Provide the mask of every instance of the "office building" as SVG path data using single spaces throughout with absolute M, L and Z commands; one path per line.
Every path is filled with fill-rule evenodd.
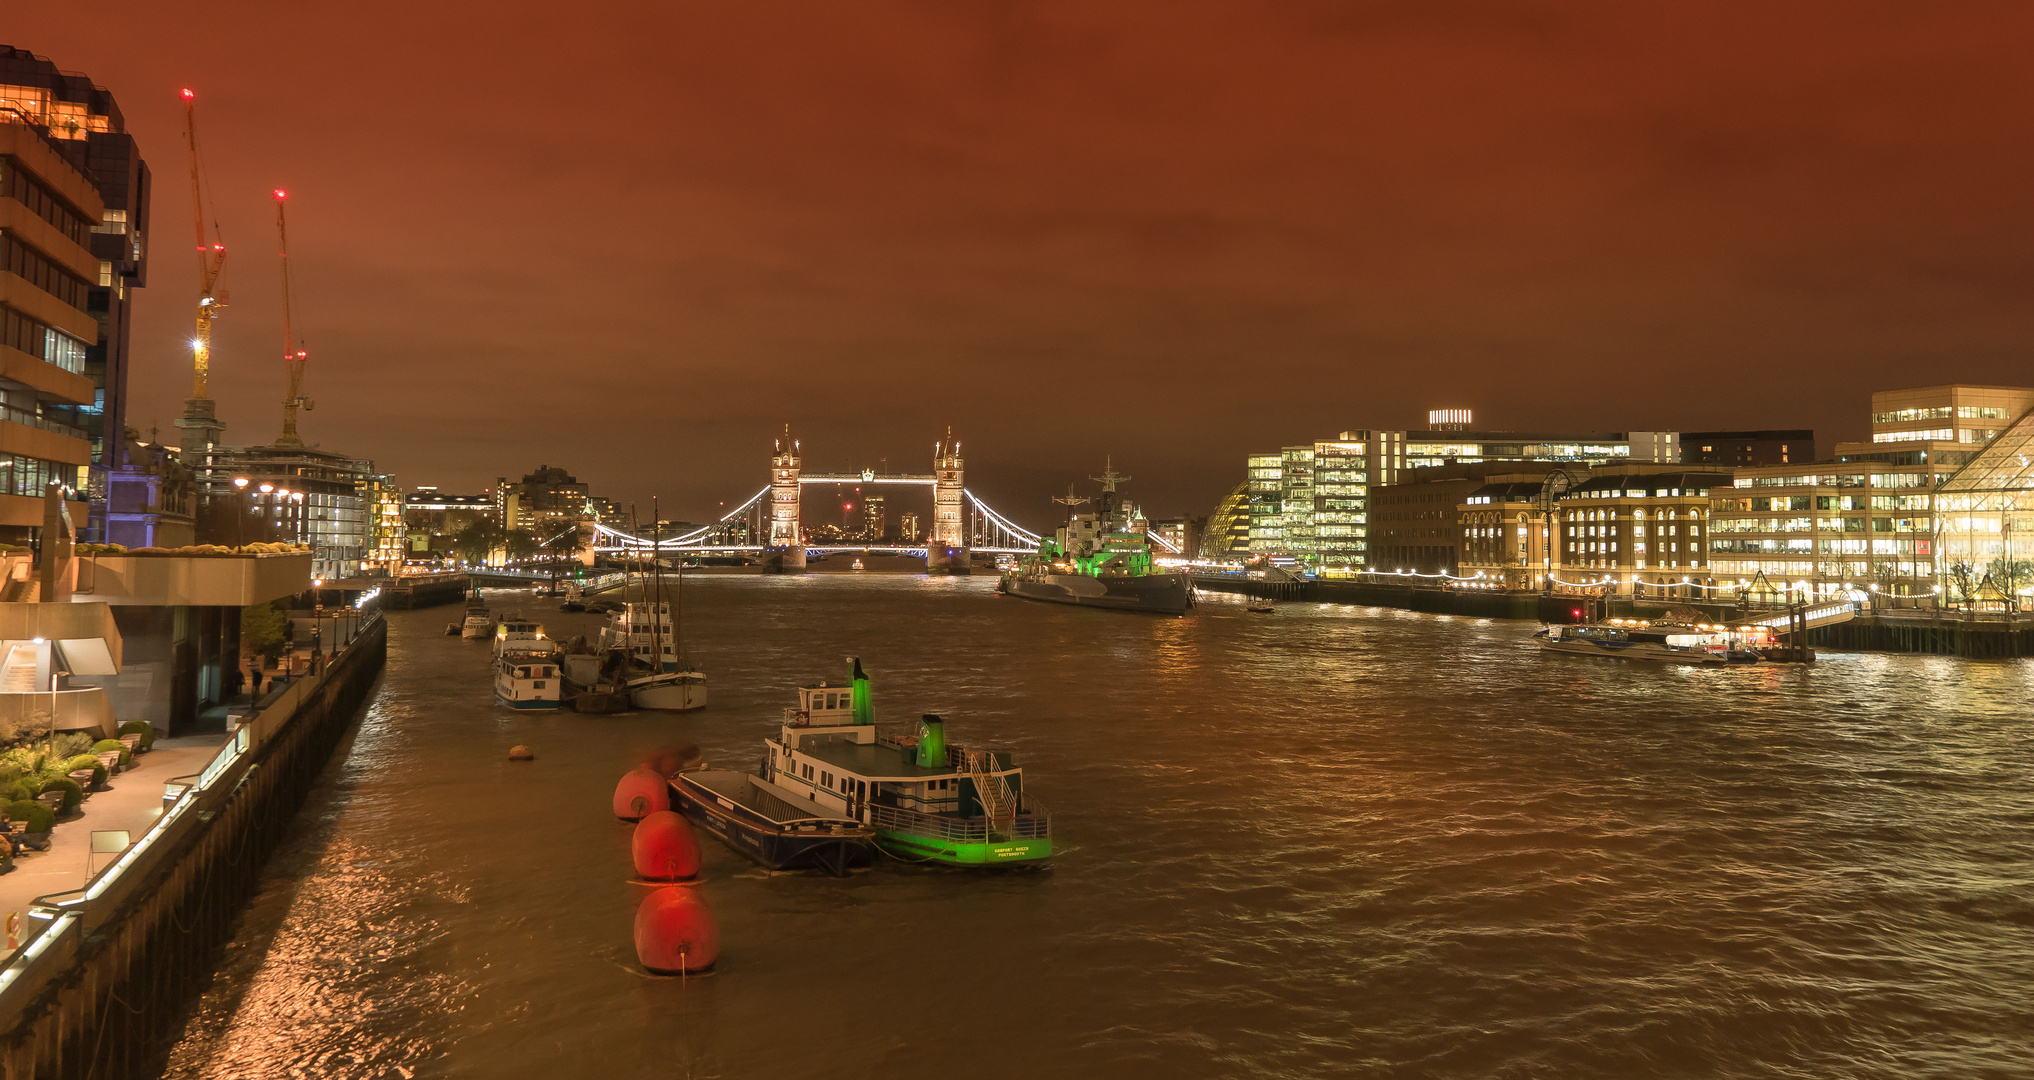
M 1367 565 L 1378 571 L 1457 575 L 1462 574 L 1465 528 L 1464 518 L 1470 496 L 1490 483 L 1490 477 L 1501 474 L 1543 475 L 1562 467 L 1550 463 L 1482 462 L 1423 467 L 1401 471 L 1398 482 L 1371 488 L 1368 533 L 1371 557 Z M 1579 474 L 1587 476 L 1587 467 L 1578 467 Z
M 1683 432 L 1678 436 L 1682 463 L 1694 465 L 1726 465 L 1730 466 L 1783 465 L 1816 460 L 1814 432 L 1808 429 Z
M 2029 476 L 2011 448 L 2023 439 L 2034 402 L 2034 388 L 1946 385 L 1874 393 L 1870 442 L 1837 443 L 1832 461 L 1738 469 L 1733 487 L 1715 500 L 1710 557 L 1713 574 L 1753 582 L 1758 590 L 1813 595 L 1853 589 L 1874 594 L 1881 603 L 1963 601 L 1962 584 L 2022 546 L 2007 536 L 2024 528 Z
M 1677 463 L 1680 440 L 1675 432 L 1641 431 L 1577 433 L 1472 431 L 1469 410 L 1447 409 L 1430 412 L 1428 430 L 1354 429 L 1341 432 L 1336 439 L 1287 447 L 1278 452 L 1252 454 L 1247 457 L 1251 554 L 1284 557 L 1327 572 L 1390 568 L 1371 542 L 1375 488 L 1398 483 L 1413 471 L 1432 467 L 1502 463 L 1607 465 L 1637 462 Z M 1451 521 L 1430 526 L 1438 531 L 1429 545 L 1409 535 L 1395 538 L 1392 549 L 1435 548 L 1420 555 L 1423 565 L 1443 565 L 1460 529 Z
M 8 417 L 37 416 L 52 435 L 82 432 L 89 446 L 86 476 L 75 486 L 90 497 L 90 516 L 77 515 L 83 540 L 106 540 L 108 473 L 123 466 L 132 292 L 146 283 L 151 175 L 112 95 L 83 75 L 61 71 L 50 61 L 23 50 L 0 46 L 0 144 L 0 243 L 13 301 L 0 300 L 10 312 L 0 349 L 10 348 L 87 379 L 91 387 L 47 385 L 51 379 L 19 379 L 15 370 L 0 372 Z M 72 465 L 70 452 L 10 452 L 60 468 Z M 10 494 L 37 470 L 31 465 L 16 465 Z M 25 347 L 39 334 L 42 348 Z M 43 298 L 24 300 L 32 288 Z M 52 156 L 71 168 L 53 167 Z
M 359 460 L 299 444 L 243 447 L 214 446 L 211 453 L 212 469 L 202 482 L 207 505 L 200 526 L 201 540 L 223 544 L 277 541 L 310 545 L 313 554 L 312 577 L 332 580 L 360 577 L 375 545 L 373 531 L 376 512 L 370 501 L 378 484 L 373 461 Z

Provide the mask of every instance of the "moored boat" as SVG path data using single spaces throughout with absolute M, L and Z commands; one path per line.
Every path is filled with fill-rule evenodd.
M 1023 775 L 1008 750 L 946 745 L 944 718 L 926 713 L 913 736 L 879 736 L 873 718 L 869 682 L 856 659 L 848 686 L 821 684 L 799 688 L 798 707 L 787 710 L 778 738 L 767 739 L 761 779 L 823 814 L 849 818 L 873 826 L 876 845 L 900 860 L 975 867 L 1040 863 L 1053 855 L 1049 813 L 1025 788 Z
M 753 774 L 706 770 L 678 773 L 671 781 L 674 802 L 685 816 L 739 854 L 771 870 L 817 869 L 839 876 L 873 861 L 874 829 L 856 820 L 814 812 L 797 794 Z
M 1759 662 L 1762 658 L 1749 637 L 1722 625 L 1650 623 L 1639 620 L 1615 620 L 1605 623 L 1546 626 L 1533 636 L 1540 648 L 1550 652 L 1624 660 L 1706 665 Z
M 510 653 L 498 656 L 495 661 L 495 695 L 502 704 L 517 710 L 555 710 L 561 706 L 562 684 L 555 656 Z
M 482 597 L 479 587 L 474 585 L 468 593 L 466 609 L 460 628 L 461 638 L 469 640 L 488 638 L 493 632 L 494 620 Z
M 1156 565 L 1142 517 L 1132 506 L 1117 499 L 1116 484 L 1125 479 L 1110 469 L 1100 478 L 1104 488 L 1096 513 L 1072 513 L 1072 507 L 1089 500 L 1071 494 L 1054 500 L 1070 507 L 1068 521 L 1052 538 L 1042 539 L 1036 552 L 1025 557 L 999 579 L 998 592 L 1014 597 L 1081 606 L 1181 616 L 1195 601 L 1189 576 Z

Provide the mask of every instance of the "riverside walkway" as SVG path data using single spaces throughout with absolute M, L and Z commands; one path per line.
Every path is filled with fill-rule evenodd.
M 111 789 L 94 793 L 81 805 L 81 815 L 56 824 L 47 851 L 25 850 L 0 881 L 0 919 L 10 912 L 20 917 L 25 935 L 29 904 L 36 897 L 83 888 L 89 879 L 88 866 L 95 871 L 117 858 L 117 853 L 90 854 L 92 832 L 124 830 L 136 841 L 160 818 L 164 805 L 164 782 L 172 778 L 202 772 L 228 738 L 223 732 L 170 739 L 158 737 L 149 753 L 133 755 L 133 767 L 110 779 Z

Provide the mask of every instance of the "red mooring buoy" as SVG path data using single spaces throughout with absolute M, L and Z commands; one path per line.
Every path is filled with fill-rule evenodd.
M 614 813 L 620 820 L 637 821 L 651 813 L 670 809 L 668 782 L 664 778 L 646 767 L 638 767 L 625 774 L 618 783 L 613 800 Z
M 684 882 L 697 878 L 700 862 L 700 848 L 696 836 L 686 820 L 677 812 L 665 810 L 650 813 L 637 823 L 632 836 L 632 853 L 636 872 L 640 879 L 661 882 Z
M 717 960 L 720 945 L 717 924 L 703 902 L 690 889 L 658 888 L 644 899 L 635 915 L 634 936 L 640 962 L 651 974 L 666 975 L 696 974 L 709 970 Z

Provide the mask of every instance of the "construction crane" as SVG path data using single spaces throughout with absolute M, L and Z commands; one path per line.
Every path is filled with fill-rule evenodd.
M 284 189 L 277 188 L 272 193 L 277 207 L 277 224 L 279 237 L 285 350 L 284 357 L 287 376 L 286 396 L 283 401 L 283 427 L 276 445 L 302 445 L 297 428 L 298 409 L 311 410 L 315 404 L 300 394 L 308 355 L 294 334 L 290 284 L 285 206 L 288 195 Z
M 212 323 L 226 303 L 226 295 L 216 291 L 227 252 L 220 240 L 217 222 L 213 224 L 213 240 L 208 243 L 205 228 L 206 211 L 201 167 L 195 125 L 195 94 L 190 88 L 181 90 L 186 116 L 186 133 L 190 156 L 200 287 L 194 339 L 192 343 L 194 368 L 193 399 L 209 400 L 209 364 L 212 336 Z

